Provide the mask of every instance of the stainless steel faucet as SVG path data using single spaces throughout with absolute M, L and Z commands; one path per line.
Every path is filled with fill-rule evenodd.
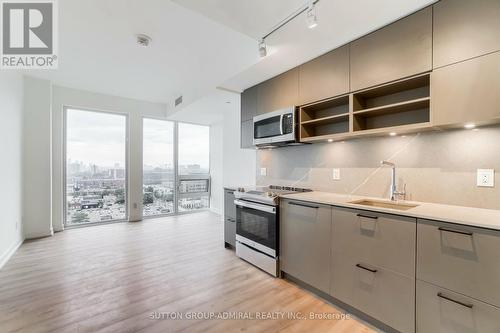
M 397 191 L 396 180 L 396 167 L 394 163 L 387 161 L 381 161 L 381 165 L 383 165 L 390 166 L 392 170 L 391 177 L 390 199 L 391 201 L 395 201 L 397 200 L 397 196 L 403 196 L 403 201 L 405 198 L 406 193 L 405 189 L 401 192 Z M 406 185 L 403 186 L 406 187 Z

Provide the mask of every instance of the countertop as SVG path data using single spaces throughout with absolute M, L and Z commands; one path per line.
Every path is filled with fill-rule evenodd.
M 400 210 L 388 208 L 374 207 L 370 207 L 351 203 L 349 202 L 365 199 L 380 201 L 391 201 L 378 198 L 368 197 L 338 194 L 325 192 L 314 191 L 310 192 L 289 194 L 281 196 L 283 198 L 336 206 L 351 208 L 384 213 L 446 222 L 464 225 L 500 230 L 500 210 L 485 209 L 461 206 L 439 204 L 409 201 L 399 201 L 403 203 L 415 204 L 419 206 L 405 210 Z

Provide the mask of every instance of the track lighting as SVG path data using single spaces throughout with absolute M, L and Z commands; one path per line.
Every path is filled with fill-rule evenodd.
M 314 28 L 318 25 L 316 11 L 316 7 L 314 3 L 315 2 L 311 0 L 309 3 L 306 13 L 306 18 L 307 26 L 309 29 L 313 29 Z
M 265 57 L 267 54 L 267 46 L 264 39 L 261 39 L 259 42 L 259 51 L 260 57 Z

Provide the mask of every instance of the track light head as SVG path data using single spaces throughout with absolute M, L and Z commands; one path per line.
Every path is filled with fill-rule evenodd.
M 312 1 L 311 1 L 307 9 L 306 14 L 306 18 L 307 26 L 309 29 L 313 29 L 314 28 L 318 25 L 316 11 L 316 7 Z
M 259 42 L 259 53 L 261 58 L 267 56 L 267 46 L 263 38 Z

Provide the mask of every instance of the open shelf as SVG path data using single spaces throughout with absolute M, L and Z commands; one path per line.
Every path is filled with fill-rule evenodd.
M 314 137 L 332 135 L 349 132 L 349 96 L 347 95 L 303 106 L 299 109 L 300 115 L 300 134 L 301 140 Z
M 430 77 L 428 73 L 420 76 L 359 92 L 353 94 L 353 131 L 355 132 L 388 128 L 400 126 L 430 123 Z

